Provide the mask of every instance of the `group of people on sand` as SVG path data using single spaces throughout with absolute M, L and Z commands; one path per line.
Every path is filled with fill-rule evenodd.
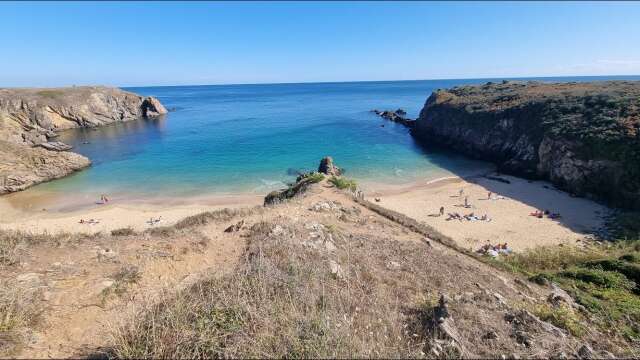
M 452 220 L 456 220 L 463 221 L 461 220 L 472 221 L 485 221 L 490 222 L 492 218 L 490 218 L 485 214 L 479 217 L 477 216 L 472 212 L 468 214 L 462 215 L 456 212 L 452 213 L 448 213 L 448 217 L 444 220 L 448 221 Z
M 480 247 L 477 252 L 482 254 L 491 256 L 496 257 L 501 254 L 508 255 L 512 253 L 512 249 L 509 248 L 506 242 L 502 244 L 499 243 L 495 245 L 488 243 Z
M 109 202 L 109 198 L 104 194 L 102 194 L 100 198 L 100 202 L 99 200 L 98 204 L 107 204 Z
M 100 220 L 92 219 L 87 220 L 81 219 L 79 221 L 80 224 L 86 224 L 90 225 L 99 224 L 100 222 Z
M 548 210 L 543 210 L 545 211 L 539 210 L 537 210 L 533 212 L 528 215 L 533 216 L 537 218 L 542 218 L 545 216 L 551 219 L 558 219 L 562 216 L 558 213 L 552 213 Z
M 161 216 L 157 218 L 151 218 L 147 221 L 147 225 L 148 224 L 152 226 L 160 222 L 162 216 Z

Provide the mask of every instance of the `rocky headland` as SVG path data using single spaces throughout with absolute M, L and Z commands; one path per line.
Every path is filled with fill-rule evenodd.
M 427 145 L 442 146 L 475 158 L 496 163 L 501 171 L 529 178 L 547 179 L 560 188 L 576 195 L 598 198 L 614 206 L 640 209 L 640 137 L 638 133 L 640 122 L 640 81 L 615 81 L 580 83 L 505 82 L 499 83 L 487 83 L 483 85 L 455 87 L 447 90 L 437 90 L 427 99 L 413 130 L 413 135 Z
M 117 88 L 101 87 L 72 87 L 70 88 L 35 89 L 0 89 L 0 194 L 23 190 L 36 184 L 65 176 L 90 165 L 90 160 L 84 156 L 68 151 L 72 147 L 55 140 L 57 131 L 81 127 L 95 127 L 114 123 L 159 116 L 168 113 L 163 105 L 154 97 L 144 97 Z

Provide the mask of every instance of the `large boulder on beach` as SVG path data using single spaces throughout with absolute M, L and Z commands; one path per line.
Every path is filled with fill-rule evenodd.
M 338 167 L 334 165 L 332 157 L 329 156 L 322 158 L 319 165 L 318 172 L 331 176 L 339 176 L 342 174 L 342 170 Z

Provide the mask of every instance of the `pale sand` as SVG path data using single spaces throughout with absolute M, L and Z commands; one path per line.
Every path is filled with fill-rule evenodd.
M 506 242 L 515 251 L 542 245 L 574 244 L 594 230 L 603 227 L 603 216 L 609 213 L 609 209 L 587 199 L 570 197 L 567 193 L 556 190 L 547 182 L 533 182 L 504 175 L 512 184 L 502 183 L 479 176 L 464 179 L 454 176 L 408 185 L 394 186 L 368 183 L 364 188 L 367 199 L 381 198 L 379 204 L 431 225 L 466 248 L 476 250 L 485 243 L 497 244 Z M 152 227 L 171 225 L 188 216 L 217 209 L 260 205 L 263 201 L 263 195 L 208 196 L 197 198 L 173 199 L 156 199 L 149 201 L 115 199 L 107 205 L 96 205 L 94 199 L 66 197 L 52 199 L 50 194 L 32 191 L 0 197 L 0 229 L 17 229 L 36 233 L 81 232 L 87 233 L 106 232 L 120 228 L 130 227 L 136 230 L 142 230 Z M 449 212 L 457 212 L 462 215 L 473 212 L 478 216 L 486 214 L 492 221 L 445 221 Z M 561 213 L 562 218 L 558 220 L 536 218 L 528 215 L 538 209 Z M 445 216 L 432 218 L 429 214 L 437 214 L 440 206 L 445 206 Z M 500 200 L 487 200 L 488 191 L 505 198 Z M 465 195 L 473 208 L 467 209 L 457 206 L 464 202 Z M 80 224 L 80 220 L 97 219 L 99 224 Z M 147 223 L 149 218 L 160 218 L 162 222 L 152 225 Z M 41 210 L 47 204 L 56 204 L 56 209 Z M 457 197 L 460 189 L 464 190 L 463 198 Z
M 47 208 L 43 210 L 43 204 L 52 204 L 51 195 L 34 192 L 13 194 L 0 198 L 0 229 L 6 229 L 26 231 L 34 233 L 47 233 L 54 234 L 62 232 L 87 233 L 108 232 L 115 229 L 130 227 L 138 231 L 153 227 L 173 225 L 178 221 L 186 217 L 208 211 L 227 208 L 249 207 L 263 204 L 263 197 L 258 195 L 212 196 L 182 200 L 172 199 L 155 199 L 149 202 L 112 200 L 107 205 L 99 205 L 95 203 L 95 199 L 86 199 L 69 197 L 65 198 L 55 197 L 58 207 L 66 210 L 59 210 Z M 94 218 L 99 224 L 84 224 L 80 223 L 81 218 L 87 221 Z M 162 220 L 152 225 L 148 223 L 151 218 Z
M 451 237 L 463 247 L 475 250 L 487 242 L 492 244 L 505 243 L 515 251 L 521 251 L 525 249 L 543 245 L 574 244 L 604 225 L 603 217 L 609 213 L 609 208 L 584 198 L 575 198 L 564 192 L 554 189 L 552 185 L 546 182 L 538 181 L 533 182 L 509 176 L 501 176 L 512 183 L 507 184 L 479 176 L 464 179 L 453 177 L 409 187 L 386 187 L 368 193 L 367 198 L 373 202 L 376 197 L 380 199 L 379 205 L 405 214 L 417 220 L 422 221 Z M 472 212 L 478 217 L 485 214 L 493 220 L 489 222 L 479 221 L 454 220 L 446 221 L 447 213 L 457 212 L 462 215 Z M 528 214 L 538 209 L 561 213 L 562 217 L 557 220 L 546 218 L 539 219 Z M 445 206 L 445 215 L 440 217 L 428 216 L 438 213 L 441 206 Z M 457 205 L 463 204 L 465 195 L 472 207 L 468 209 Z M 493 198 L 500 196 L 505 198 L 498 200 L 487 200 L 489 190 L 493 193 Z M 458 197 L 460 188 L 464 190 L 463 198 Z

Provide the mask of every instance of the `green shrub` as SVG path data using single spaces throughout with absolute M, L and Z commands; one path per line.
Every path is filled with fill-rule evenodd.
M 630 280 L 638 284 L 640 283 L 640 265 L 618 260 L 608 259 L 604 259 L 606 260 L 591 261 L 584 264 L 588 267 L 593 268 L 599 268 L 608 271 L 620 273 Z
M 334 176 L 329 179 L 329 182 L 335 186 L 339 189 L 347 189 L 352 190 L 352 191 L 357 189 L 357 184 L 354 180 L 341 177 L 336 177 Z
M 42 90 L 37 92 L 38 95 L 49 98 L 56 98 L 64 94 L 65 93 L 61 90 Z
M 619 260 L 625 261 L 633 263 L 640 263 L 640 255 L 636 253 L 628 253 L 630 254 L 625 254 L 619 257 Z
M 325 175 L 319 172 L 308 172 L 310 173 L 305 173 L 298 176 L 296 180 L 296 182 L 298 182 L 304 179 L 308 179 L 310 183 L 317 183 L 325 179 Z
M 585 268 L 575 267 L 565 271 L 562 271 L 559 275 L 588 283 L 590 283 L 603 288 L 622 289 L 628 290 L 635 288 L 635 283 L 629 280 L 623 275 L 617 272 L 604 270 L 600 268 Z
M 540 318 L 541 320 L 549 322 L 558 327 L 569 331 L 572 335 L 580 337 L 585 334 L 585 329 L 576 313 L 574 313 L 572 309 L 565 305 L 562 305 L 557 307 L 553 307 L 547 304 L 542 303 L 534 306 L 532 313 Z

